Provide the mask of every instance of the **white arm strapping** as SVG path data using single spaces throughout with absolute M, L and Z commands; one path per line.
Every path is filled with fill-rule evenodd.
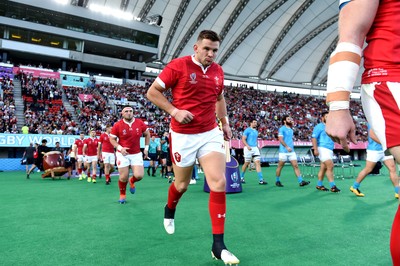
M 327 93 L 339 91 L 347 91 L 351 93 L 353 87 L 357 77 L 358 72 L 360 67 L 359 64 L 351 60 L 355 57 L 361 61 L 362 48 L 352 43 L 342 42 L 337 45 L 337 47 L 331 56 L 331 60 L 335 61 L 329 65 L 328 73 L 327 88 Z M 339 61 L 335 60 L 335 55 L 337 58 L 339 53 L 347 53 L 354 56 L 348 60 L 344 59 Z

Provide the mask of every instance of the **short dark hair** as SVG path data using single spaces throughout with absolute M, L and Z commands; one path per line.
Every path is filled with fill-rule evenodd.
M 48 140 L 44 139 L 43 138 L 42 143 L 47 143 L 47 141 Z
M 221 42 L 220 36 L 215 32 L 211 30 L 204 30 L 200 32 L 198 36 L 197 41 L 200 41 L 204 39 L 210 40 L 214 42 L 219 41 L 217 42 Z
M 284 125 L 286 120 L 289 116 L 290 115 L 285 115 L 281 118 L 283 119 L 281 120 L 283 125 Z
M 131 108 L 133 111 L 133 107 L 129 105 L 125 105 L 121 106 L 122 108 L 121 107 L 121 112 L 126 108 Z

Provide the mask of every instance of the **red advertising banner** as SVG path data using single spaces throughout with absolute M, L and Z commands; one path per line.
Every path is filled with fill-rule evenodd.
M 79 94 L 79 99 L 83 102 L 92 102 L 93 100 L 93 95 L 89 94 Z
M 22 71 L 26 74 L 32 74 L 33 76 L 33 77 L 52 78 L 59 79 L 60 77 L 60 76 L 59 72 L 55 72 L 52 70 L 48 69 L 44 69 L 28 67 L 13 67 L 13 71 L 14 75 L 16 75 Z

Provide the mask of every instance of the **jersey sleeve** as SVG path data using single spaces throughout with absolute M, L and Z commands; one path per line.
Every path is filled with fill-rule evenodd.
M 111 133 L 109 133 L 113 136 L 118 137 L 119 125 L 119 123 L 115 123 L 111 130 Z
M 316 138 L 317 139 L 318 138 L 320 134 L 320 130 L 318 124 L 314 129 L 312 133 L 312 138 Z
M 142 129 L 142 133 L 144 133 L 147 129 L 148 128 L 146 124 L 142 121 L 141 120 L 142 126 L 141 124 Z
M 221 66 L 219 66 L 219 71 L 220 81 L 217 83 L 219 83 L 218 86 L 221 86 L 221 90 L 219 94 L 219 95 L 224 94 L 225 90 L 224 81 L 224 74 L 223 70 Z
M 284 136 L 283 127 L 279 128 L 278 132 L 278 136 Z
M 249 132 L 248 128 L 246 128 L 243 133 L 243 137 L 244 135 L 247 139 L 248 138 Z
M 165 67 L 157 78 L 156 81 L 165 89 L 173 88 L 178 80 L 178 73 L 177 60 L 173 60 Z

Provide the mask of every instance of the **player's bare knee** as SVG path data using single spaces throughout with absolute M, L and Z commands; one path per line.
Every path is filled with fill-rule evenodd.
M 187 183 L 187 185 L 182 183 L 183 184 L 175 184 L 176 190 L 180 193 L 185 193 L 187 191 L 188 185 Z

